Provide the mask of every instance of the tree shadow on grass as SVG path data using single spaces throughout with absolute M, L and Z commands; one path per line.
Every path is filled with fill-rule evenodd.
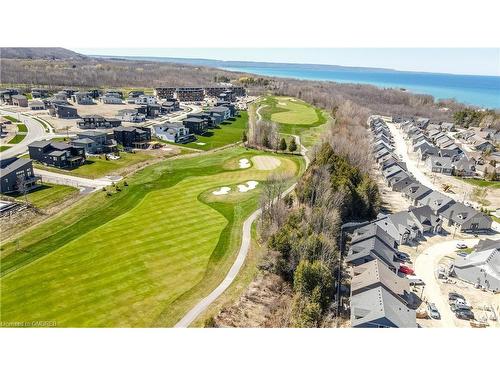
M 42 191 L 47 189 L 51 189 L 53 187 L 43 184 L 38 184 L 32 189 L 28 192 L 28 194 L 34 192 Z M 23 197 L 23 194 L 18 192 L 14 192 L 16 193 L 7 193 L 4 195 L 14 198 L 18 198 Z

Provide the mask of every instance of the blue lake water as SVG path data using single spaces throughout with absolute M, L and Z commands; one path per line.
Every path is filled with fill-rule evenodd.
M 219 66 L 219 68 L 232 71 L 245 72 L 276 77 L 328 81 L 333 81 L 341 83 L 351 83 L 370 84 L 381 87 L 402 88 L 415 93 L 429 94 L 439 99 L 453 98 L 460 102 L 488 108 L 500 108 L 500 76 L 492 76 L 459 75 L 449 74 L 409 72 L 382 70 L 338 68 L 328 68 L 299 66 L 295 67 L 289 65 L 283 66 L 278 65 L 258 67 L 255 62 L 250 66 L 226 66 Z

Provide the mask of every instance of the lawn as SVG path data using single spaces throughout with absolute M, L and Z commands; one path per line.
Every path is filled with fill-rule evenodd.
M 480 187 L 492 188 L 496 189 L 500 188 L 500 181 L 489 181 L 480 179 L 472 178 L 461 178 L 459 179 L 469 184 Z
M 7 120 L 11 121 L 13 123 L 17 123 L 21 121 L 17 119 L 12 116 L 6 115 L 2 115 L 2 117 L 3 117 Z
M 209 150 L 231 144 L 241 141 L 243 132 L 247 129 L 248 123 L 248 113 L 245 111 L 240 111 L 240 116 L 231 121 L 227 121 L 220 125 L 220 129 L 210 129 L 204 136 L 197 135 L 197 140 L 184 145 L 184 146 L 201 150 Z M 205 143 L 202 145 L 196 143 L 198 143 Z
M 2 145 L 1 147 L 0 145 L 0 152 L 4 151 L 10 148 L 11 146 Z
M 27 126 L 23 123 L 18 123 L 17 125 L 19 133 L 20 132 L 22 132 L 27 133 L 28 131 L 28 130 Z
M 203 296 L 217 286 L 230 268 L 241 239 L 241 223 L 258 206 L 258 195 L 252 194 L 236 199 L 230 195 L 226 199 L 210 200 L 208 193 L 222 186 L 231 186 L 251 180 L 263 181 L 269 173 L 277 171 L 296 173 L 303 169 L 302 158 L 278 156 L 282 164 L 274 171 L 258 170 L 254 167 L 246 169 L 229 169 L 232 160 L 261 154 L 238 146 L 211 154 L 162 162 L 146 168 L 135 174 L 121 191 L 108 196 L 102 191 L 86 198 L 74 208 L 38 226 L 18 239 L 2 245 L 2 261 L 1 300 L 3 321 L 55 321 L 58 326 L 87 327 L 136 327 L 171 326 Z
M 74 169 L 68 170 L 51 167 L 43 165 L 35 161 L 33 165 L 37 168 L 80 177 L 93 178 L 99 178 L 115 172 L 120 169 L 145 161 L 155 158 L 154 156 L 148 153 L 139 151 L 135 153 L 121 152 L 120 155 L 120 159 L 116 160 L 107 160 L 103 157 L 88 157 L 86 163 Z
M 73 195 L 78 193 L 78 189 L 69 186 L 48 184 L 49 183 L 44 183 L 35 189 L 31 191 L 27 194 L 27 202 L 34 204 L 37 208 L 42 209 L 49 208 L 49 207 L 66 199 Z M 9 194 L 9 196 L 16 198 L 20 200 L 24 200 L 24 196 L 20 195 L 15 195 Z
M 257 103 L 257 108 L 261 105 L 260 113 L 264 119 L 278 123 L 280 127 L 280 132 L 284 134 L 302 135 L 302 133 L 309 131 L 327 122 L 327 116 L 323 111 L 305 102 L 295 98 L 274 96 L 268 96 Z M 315 138 L 319 135 L 314 134 Z
M 26 136 L 26 134 L 17 134 L 7 143 L 12 144 L 17 144 L 21 142 Z

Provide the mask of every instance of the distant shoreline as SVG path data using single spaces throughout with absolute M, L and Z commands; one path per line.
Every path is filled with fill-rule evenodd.
M 355 84 L 364 84 L 376 86 L 382 88 L 391 88 L 418 94 L 432 95 L 436 100 L 445 99 L 453 99 L 466 104 L 483 108 L 500 109 L 500 76 L 463 75 L 446 73 L 436 73 L 401 71 L 392 69 L 351 67 L 317 64 L 271 63 L 214 60 L 210 59 L 192 59 L 188 58 L 112 56 L 93 55 L 90 57 L 113 59 L 162 62 L 214 68 L 235 72 L 253 74 L 270 77 Z

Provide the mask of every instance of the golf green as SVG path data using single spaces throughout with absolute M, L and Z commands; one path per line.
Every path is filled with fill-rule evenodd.
M 80 205 L 37 227 L 20 238 L 2 245 L 1 318 L 2 323 L 47 321 L 61 327 L 136 327 L 171 326 L 198 300 L 217 285 L 227 273 L 241 241 L 241 223 L 258 206 L 258 194 L 240 195 L 236 198 L 212 200 L 206 198 L 208 192 L 252 180 L 263 182 L 270 173 L 285 172 L 296 176 L 303 166 L 299 157 L 275 156 L 282 162 L 276 170 L 259 170 L 254 166 L 248 169 L 228 168 L 235 165 L 234 160 L 251 157 L 262 153 L 235 147 L 212 154 L 168 161 L 146 168 L 135 175 L 121 191 L 109 197 L 103 192 L 97 193 L 83 201 Z

